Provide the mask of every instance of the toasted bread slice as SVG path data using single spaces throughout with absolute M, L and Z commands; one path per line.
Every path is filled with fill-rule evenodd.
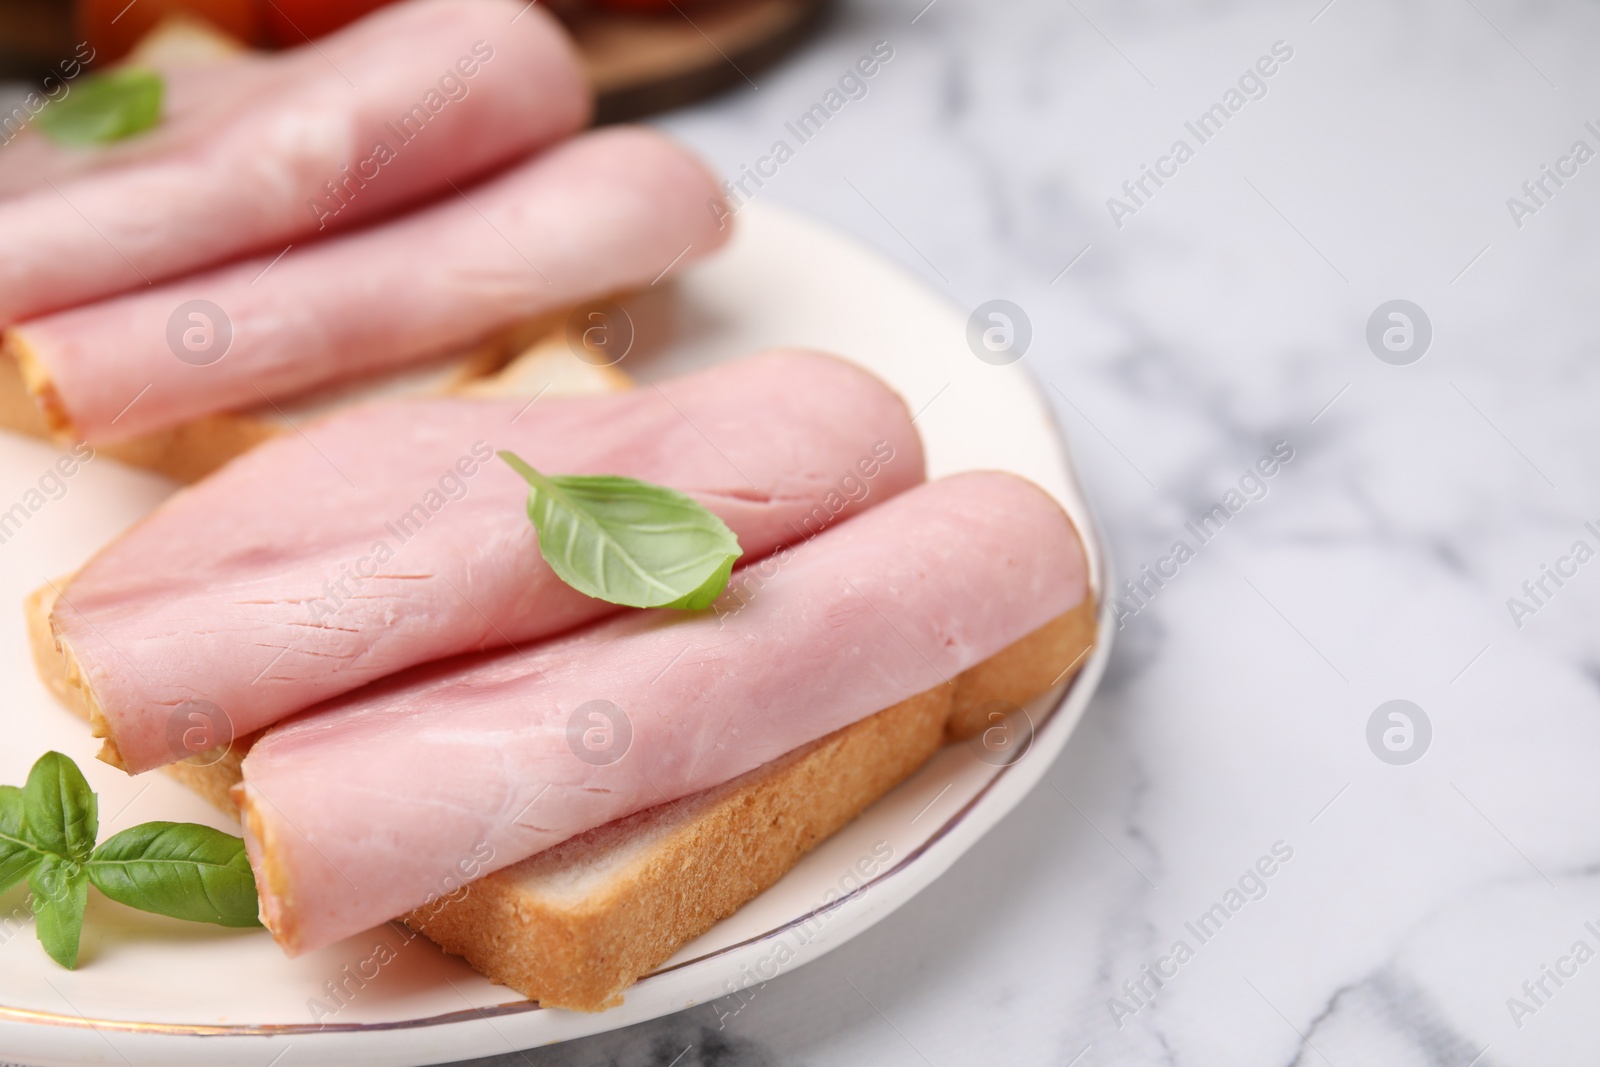
M 279 403 L 270 401 L 258 408 L 203 417 L 173 428 L 97 447 L 100 453 L 188 484 L 198 480 L 237 456 L 305 420 L 357 402 L 386 398 L 467 393 L 475 395 L 535 395 L 546 386 L 550 395 L 604 392 L 627 387 L 629 379 L 614 368 L 591 365 L 575 356 L 564 341 L 564 313 L 533 319 L 463 353 L 329 388 Z M 0 356 L 0 428 L 47 439 L 72 436 L 65 414 L 52 406 L 53 389 L 43 368 L 12 334 Z
M 956 679 L 869 717 L 713 789 L 618 820 L 474 882 L 459 893 L 411 913 L 404 921 L 490 978 L 548 1006 L 595 1012 L 620 1003 L 622 992 L 689 942 L 777 882 L 804 855 L 921 767 L 943 744 L 994 724 L 981 717 L 964 726 L 951 717 L 955 709 L 1039 695 L 1080 668 L 1093 644 L 1095 616 L 1092 598 Z
M 596 1012 L 620 1002 L 621 991 L 668 959 L 677 949 L 778 881 L 799 859 L 916 770 L 941 746 L 952 693 L 943 685 L 876 714 L 713 789 L 601 826 L 511 867 L 483 877 L 454 894 L 407 916 L 405 922 L 493 979 L 549 1006 Z

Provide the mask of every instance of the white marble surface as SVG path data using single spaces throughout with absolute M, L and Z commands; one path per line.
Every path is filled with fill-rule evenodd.
M 1599 6 L 1586 2 L 1484 0 L 1170 3 L 1153 0 L 939 0 L 913 22 L 927 0 L 852 0 L 809 51 L 740 91 L 662 122 L 728 172 L 752 163 L 877 40 L 891 43 L 895 58 L 758 192 L 854 231 L 966 307 L 1001 296 L 1026 308 L 1036 335 L 1025 360 L 1049 386 L 1125 575 L 1155 561 L 1279 439 L 1295 456 L 1124 628 L 1108 682 L 1046 785 L 915 903 L 818 963 L 778 979 L 719 1030 L 716 1006 L 503 1062 L 541 1064 L 1104 1064 L 1551 1065 L 1594 1063 L 1600 1039 L 1600 959 L 1532 998 L 1522 988 L 1600 930 L 1600 651 L 1600 562 L 1589 562 L 1517 628 L 1506 601 L 1580 539 L 1600 549 L 1595 416 L 1600 322 L 1593 313 L 1600 161 L 1589 163 L 1518 229 L 1505 200 L 1600 126 Z M 1294 56 L 1119 229 L 1105 201 L 1188 132 L 1184 129 L 1280 39 Z M 1364 341 L 1367 316 L 1393 297 L 1420 304 L 1435 327 L 1430 351 L 1409 367 L 1380 363 Z M 1422 706 L 1434 729 L 1426 756 L 1405 767 L 1380 762 L 1365 741 L 1368 716 L 1396 697 Z M 1294 853 L 1205 945 L 1186 929 L 1280 840 Z M 1157 996 L 1119 1026 L 1108 1001 L 1181 938 L 1195 951 Z

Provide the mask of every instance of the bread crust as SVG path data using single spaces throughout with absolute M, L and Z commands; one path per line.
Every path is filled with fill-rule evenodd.
M 532 858 L 480 878 L 455 895 L 405 916 L 405 922 L 492 979 L 546 1006 L 593 1012 L 616 1006 L 627 987 L 665 962 L 675 951 L 776 883 L 803 856 L 920 768 L 943 745 L 993 724 L 984 718 L 977 728 L 955 722 L 959 707 L 977 709 L 996 699 L 1023 704 L 1080 670 L 1094 641 L 1095 603 L 1090 596 L 1076 607 L 956 679 L 868 717 L 712 790 L 599 827 Z M 609 861 L 613 865 L 599 888 L 574 897 L 557 889 L 559 874 Z M 655 837 L 642 851 L 631 838 L 648 833 Z
M 1078 606 L 958 676 L 945 738 L 951 742 L 968 740 L 994 724 L 993 713 L 1015 714 L 1024 705 L 1078 670 L 1094 646 L 1097 619 L 1091 597 Z
M 680 947 L 778 881 L 798 860 L 923 764 L 940 747 L 952 693 L 942 685 L 878 713 L 714 789 L 597 828 L 523 862 L 476 880 L 454 895 L 408 915 L 403 921 L 494 980 L 548 1006 L 596 1012 L 620 1003 L 622 990 L 666 960 Z M 618 851 L 633 853 L 593 891 L 571 898 L 542 889 L 551 877 L 575 866 L 607 862 Z M 629 836 L 648 833 L 656 837 L 647 849 L 630 849 Z

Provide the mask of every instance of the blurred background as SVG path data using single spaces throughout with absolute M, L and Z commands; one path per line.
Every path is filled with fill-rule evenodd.
M 678 106 L 744 81 L 744 72 L 762 69 L 795 47 L 819 23 L 829 0 L 543 0 L 562 19 L 582 49 L 598 95 L 597 121 L 619 121 Z M 294 48 L 345 26 L 391 0 L 0 0 L 0 80 L 20 85 L 50 76 L 53 64 L 86 42 L 100 67 L 123 58 L 157 28 L 190 30 L 200 38 L 216 34 L 245 47 L 268 49 Z
M 735 178 L 862 55 L 886 41 L 894 55 L 868 89 L 754 193 L 854 232 L 966 311 L 996 297 L 1015 301 L 1033 322 L 1028 361 L 1069 436 L 1124 579 L 1140 577 L 1280 443 L 1293 459 L 1170 579 L 1127 597 L 1110 673 L 1076 736 L 1043 785 L 946 876 L 885 922 L 816 963 L 773 981 L 732 1019 L 711 1005 L 613 1034 L 494 1061 L 509 1064 L 1260 1064 L 1539 1065 L 1592 1063 L 1600 1016 L 1600 963 L 1580 965 L 1558 984 L 1543 976 L 1599 926 L 1600 566 L 1582 568 L 1532 602 L 1525 591 L 1600 520 L 1594 282 L 1600 175 L 1574 143 L 1600 150 L 1599 8 L 1589 2 L 1266 0 L 843 0 L 835 5 L 785 4 L 793 21 L 699 69 L 701 81 L 616 105 L 609 115 L 646 114 Z M 18 79 L 75 33 L 125 48 L 116 4 L 0 4 L 7 78 Z M 765 5 L 677 3 L 656 14 L 595 5 L 570 14 L 676 35 Z M 1199 944 L 1186 927 L 1285 849 L 1293 854 L 1219 933 Z M 207 17 L 251 42 L 284 43 L 277 21 L 250 4 L 215 3 Z M 1242 102 L 1221 128 L 1190 128 L 1233 91 Z M 1149 967 L 1171 975 L 1152 998 L 1128 993 Z M 1384 740 L 1398 699 L 1412 731 L 1404 744 Z M 346 4 L 305 4 L 307 21 L 355 14 Z M 121 18 L 142 20 L 177 6 L 141 0 Z M 1161 962 L 1180 938 L 1196 949 L 1180 966 Z M 1575 168 L 1561 181 L 1527 187 L 1557 165 Z

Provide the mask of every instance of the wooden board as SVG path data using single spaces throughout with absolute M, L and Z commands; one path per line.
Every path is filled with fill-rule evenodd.
M 581 0 L 553 5 L 571 29 L 585 57 L 597 95 L 597 124 L 624 121 L 682 106 L 730 87 L 753 84 L 755 75 L 799 45 L 824 18 L 832 0 L 722 0 L 718 2 L 680 3 L 666 13 L 632 15 L 598 8 Z
M 70 6 L 60 0 L 0 0 L 0 81 L 35 80 L 53 72 L 53 63 L 73 54 L 71 37 L 72 19 Z
M 584 55 L 597 95 L 597 124 L 626 121 L 684 105 L 732 87 L 752 83 L 755 75 L 792 50 L 819 24 L 832 0 L 676 0 L 675 7 L 658 14 L 631 14 L 602 8 L 585 0 L 546 0 L 570 27 Z M 74 42 L 71 5 L 62 0 L 0 0 L 0 79 L 35 79 L 48 72 L 57 57 L 71 54 Z M 164 13 L 187 7 L 183 0 L 162 0 L 139 27 L 151 29 Z M 110 61 L 132 44 L 132 36 L 116 49 L 102 49 L 101 61 Z

